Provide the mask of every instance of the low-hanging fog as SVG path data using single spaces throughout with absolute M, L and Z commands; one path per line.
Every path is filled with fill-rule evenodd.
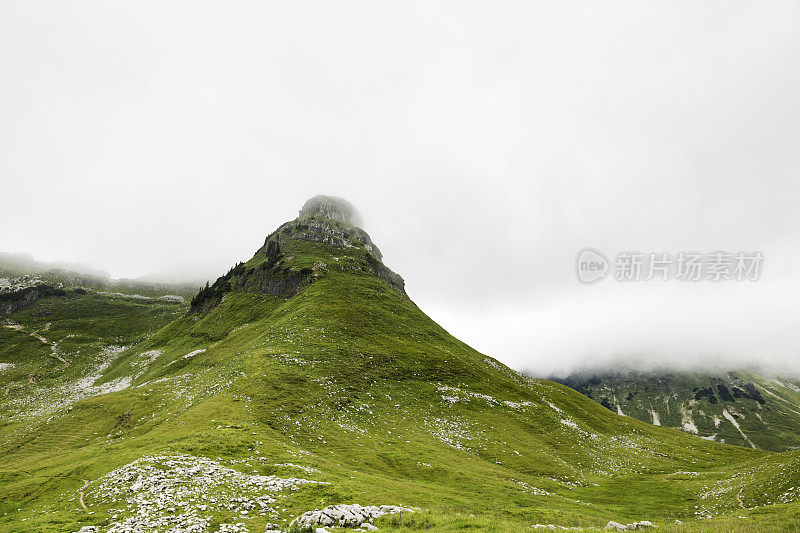
M 464 341 L 516 368 L 542 375 L 626 363 L 637 367 L 722 368 L 756 364 L 777 372 L 800 372 L 800 148 L 800 5 L 795 2 L 574 3 L 570 2 L 135 2 L 4 2 L 0 12 L 0 251 L 29 252 L 37 259 L 89 262 L 119 278 L 154 274 L 175 279 L 211 279 L 254 252 L 273 228 L 294 217 L 306 198 L 321 193 L 346 197 L 358 207 L 387 264 L 406 279 L 408 292 L 421 308 Z M 618 252 L 759 251 L 765 256 L 760 279 L 746 282 L 577 282 L 575 255 L 589 246 L 613 258 Z

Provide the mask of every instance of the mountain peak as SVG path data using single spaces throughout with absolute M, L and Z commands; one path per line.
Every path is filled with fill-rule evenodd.
M 193 299 L 189 313 L 199 312 L 206 313 L 221 303 L 224 296 L 231 291 L 240 290 L 251 293 L 260 293 L 289 299 L 316 281 L 331 275 L 339 280 L 341 272 L 357 272 L 359 276 L 372 275 L 382 280 L 403 297 L 407 299 L 403 278 L 382 263 L 382 254 L 366 232 L 359 226 L 361 219 L 354 206 L 342 198 L 318 195 L 305 202 L 296 219 L 283 224 L 267 236 L 264 243 L 247 262 L 239 263 L 226 274 L 218 278 L 213 284 L 202 289 Z
M 361 216 L 353 205 L 348 201 L 342 198 L 338 197 L 323 195 L 317 195 L 306 201 L 299 213 L 299 218 L 313 217 L 337 221 L 356 226 L 361 226 L 363 223 Z

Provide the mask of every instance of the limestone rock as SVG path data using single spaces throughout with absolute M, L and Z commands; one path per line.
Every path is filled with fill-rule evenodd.
M 636 530 L 655 527 L 652 523 L 653 522 L 648 521 L 644 520 L 646 521 L 635 522 L 626 526 L 628 530 Z
M 636 530 L 650 528 L 655 527 L 653 523 L 649 521 L 643 520 L 645 521 L 635 522 L 626 525 L 613 521 L 609 521 L 605 528 L 605 529 L 610 530 L 622 531 L 623 530 Z
M 357 504 L 350 505 L 332 505 L 320 510 L 308 511 L 296 519 L 291 523 L 301 526 L 322 526 L 357 527 L 368 524 L 371 519 L 384 515 L 398 513 L 404 511 L 413 512 L 413 510 L 395 506 L 383 505 L 379 507 L 375 506 L 369 506 L 363 507 Z

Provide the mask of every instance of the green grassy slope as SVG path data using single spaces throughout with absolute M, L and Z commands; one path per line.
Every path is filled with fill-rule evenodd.
M 163 307 L 118 309 L 122 316 L 88 313 L 83 319 L 51 312 L 49 329 L 86 343 L 65 348 L 66 368 L 26 333 L 43 330 L 42 301 L 12 319 L 25 330 L 4 328 L 1 356 L 15 367 L 0 373 L 1 387 L 26 387 L 26 394 L 53 387 L 44 379 L 25 384 L 24 364 L 43 373 L 78 372 L 78 359 L 86 358 L 83 373 L 94 377 L 85 396 L 38 412 L 5 400 L 0 435 L 0 531 L 73 531 L 94 524 L 104 532 L 127 520 L 152 520 L 148 530 L 168 530 L 172 521 L 201 517 L 206 531 L 263 531 L 268 523 L 285 526 L 302 512 L 336 503 L 417 506 L 421 511 L 377 519 L 381 529 L 442 531 L 479 528 L 500 531 L 523 531 L 538 523 L 588 527 L 646 519 L 664 525 L 677 519 L 708 528 L 718 524 L 770 524 L 776 515 L 758 511 L 773 502 L 787 529 L 798 524 L 794 487 L 800 484 L 797 453 L 777 454 L 719 444 L 615 414 L 561 384 L 524 377 L 450 336 L 384 277 L 377 276 L 374 256 L 356 243 L 345 248 L 283 237 L 279 259 L 262 251 L 223 281 L 208 301 L 155 332 L 150 327 L 176 311 Z M 295 477 L 315 482 L 267 487 Z M 111 345 L 128 347 L 94 362 Z M 272 283 L 276 278 L 298 280 L 299 285 Z
M 648 422 L 684 430 L 720 442 L 775 451 L 800 448 L 800 380 L 790 377 L 770 378 L 751 371 L 738 371 L 714 373 L 686 372 L 610 372 L 571 376 L 559 381 L 594 399 L 611 410 Z

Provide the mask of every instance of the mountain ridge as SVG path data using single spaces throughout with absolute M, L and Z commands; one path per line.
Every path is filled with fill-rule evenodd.
M 790 376 L 777 376 L 769 377 L 754 370 L 706 371 L 636 371 L 630 370 L 593 372 L 588 370 L 572 374 L 564 378 L 551 378 L 591 398 L 613 412 L 622 413 L 646 422 L 680 429 L 706 438 L 737 445 L 754 447 L 774 451 L 782 451 L 800 448 L 800 380 Z

